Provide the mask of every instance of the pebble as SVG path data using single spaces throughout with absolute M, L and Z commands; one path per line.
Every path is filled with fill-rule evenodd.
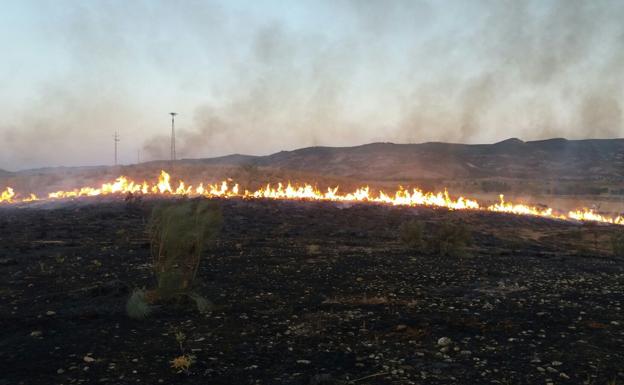
M 57 370 L 57 374 L 62 374 L 66 371 L 65 370 L 61 368 Z
M 307 365 L 311 363 L 311 361 L 307 360 L 297 360 L 296 362 L 299 364 L 303 364 Z
M 51 310 L 48 310 L 46 313 L 47 316 L 52 316 L 56 314 L 56 312 Z
M 449 345 L 453 342 L 452 341 L 450 338 L 446 337 L 442 337 L 438 339 L 437 344 L 440 346 L 444 347 Z
M 38 337 L 42 335 L 42 331 L 38 330 L 34 330 L 36 331 L 32 331 L 30 334 L 31 337 Z
M 89 363 L 97 361 L 92 357 L 88 356 L 84 356 L 83 359 L 83 361 Z

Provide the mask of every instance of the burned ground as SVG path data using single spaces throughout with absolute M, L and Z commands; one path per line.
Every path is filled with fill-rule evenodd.
M 205 250 L 196 289 L 215 304 L 212 313 L 202 316 L 191 306 L 162 306 L 143 322 L 128 319 L 124 307 L 130 291 L 136 287 L 154 287 L 145 222 L 153 201 L 130 204 L 109 199 L 90 199 L 54 207 L 0 208 L 0 363 L 0 384 L 157 383 L 236 384 L 546 384 L 600 384 L 624 382 L 624 259 L 610 254 L 609 239 L 617 226 L 584 226 L 566 222 L 482 212 L 449 212 L 445 210 L 310 202 L 223 200 L 224 227 L 216 242 Z M 467 224 L 474 241 L 463 257 L 440 257 L 409 248 L 400 242 L 397 231 L 403 222 L 415 218 L 423 221 L 426 234 L 447 220 Z M 181 330 L 186 336 L 185 350 L 196 357 L 189 373 L 175 373 L 169 362 L 181 353 L 175 334 Z

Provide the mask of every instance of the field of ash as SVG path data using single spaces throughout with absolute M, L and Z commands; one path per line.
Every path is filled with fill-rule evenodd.
M 624 382 L 624 258 L 612 254 L 610 236 L 622 228 L 609 225 L 592 225 L 484 212 L 453 212 L 441 209 L 235 199 L 221 201 L 224 223 L 218 238 L 204 250 L 195 289 L 215 305 L 209 314 L 201 314 L 192 305 L 160 306 L 147 320 L 132 320 L 126 315 L 125 304 L 134 287 L 154 287 L 146 223 L 155 201 L 132 201 L 93 198 L 47 207 L 0 207 L 0 384 L 302 384 L 619 384 Z M 406 246 L 398 237 L 400 224 L 413 219 L 421 221 L 427 234 L 446 221 L 462 222 L 470 231 L 472 243 L 462 256 L 445 257 Z M 196 357 L 188 371 L 178 373 L 170 364 L 182 349 Z

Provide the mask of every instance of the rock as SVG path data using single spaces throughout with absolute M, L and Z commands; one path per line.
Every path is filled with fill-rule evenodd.
M 66 371 L 65 370 L 61 368 L 57 370 L 57 374 L 62 374 Z
M 13 265 L 17 264 L 17 261 L 15 259 L 9 258 L 0 258 L 0 266 L 4 266 Z
M 396 326 L 396 331 L 403 331 L 407 329 L 407 326 L 403 324 L 401 324 Z
M 562 362 L 558 361 L 552 361 L 551 363 L 553 367 L 556 366 L 561 366 L 562 364 Z
M 453 342 L 452 341 L 450 338 L 446 337 L 442 337 L 438 339 L 437 344 L 440 346 L 444 347 L 449 345 Z
M 84 356 L 83 359 L 83 361 L 87 363 L 91 363 L 97 361 L 92 357 L 88 356 Z
M 38 330 L 34 330 L 36 331 L 32 331 L 30 334 L 31 337 L 40 337 L 42 335 L 42 331 Z
M 298 360 L 296 361 L 298 364 L 302 364 L 307 365 L 311 363 L 311 361 L 307 360 Z
M 56 314 L 56 312 L 51 310 L 48 310 L 46 313 L 47 316 L 52 316 Z

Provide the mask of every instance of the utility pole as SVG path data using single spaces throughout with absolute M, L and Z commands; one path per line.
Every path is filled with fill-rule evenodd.
M 114 165 L 117 166 L 118 162 L 118 155 L 117 157 L 118 151 L 118 143 L 120 140 L 119 135 L 117 131 L 115 131 L 114 138 Z
M 172 162 L 176 160 L 175 138 L 175 116 L 178 114 L 175 112 L 170 112 L 170 114 L 172 118 L 171 125 L 172 123 L 171 130 L 171 150 L 170 148 L 171 154 L 171 160 Z

